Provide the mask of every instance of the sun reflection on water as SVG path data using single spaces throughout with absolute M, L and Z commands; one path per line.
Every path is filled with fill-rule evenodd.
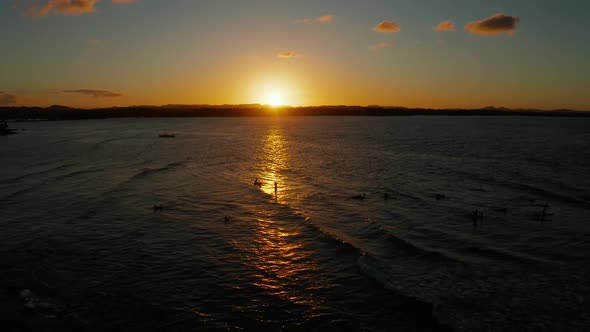
M 286 200 L 283 194 L 287 193 L 288 183 L 282 173 L 284 170 L 288 169 L 288 156 L 285 147 L 286 144 L 280 127 L 272 127 L 264 138 L 261 157 L 262 157 L 260 168 L 261 174 L 260 178 L 263 183 L 260 189 L 267 194 L 274 196 L 278 203 L 282 203 Z
M 317 297 L 311 290 L 321 288 L 320 281 L 315 276 L 319 267 L 313 262 L 312 253 L 303 245 L 301 232 L 305 231 L 301 220 L 294 216 L 294 211 L 287 209 L 277 209 L 271 206 L 261 204 L 257 209 L 256 213 L 258 217 L 255 223 L 255 236 L 248 247 L 249 254 L 247 258 L 248 264 L 256 268 L 255 279 L 252 284 L 270 294 L 290 303 L 309 306 L 312 312 L 319 305 Z M 276 203 L 287 206 L 286 198 L 289 187 L 288 179 L 282 174 L 289 169 L 289 157 L 286 144 L 282 131 L 278 125 L 269 129 L 267 135 L 263 137 L 258 168 L 259 172 L 259 178 L 263 183 L 260 188 L 263 192 L 274 197 Z
M 261 218 L 256 221 L 257 230 L 256 236 L 249 251 L 254 255 L 249 256 L 249 263 L 257 269 L 256 280 L 252 284 L 264 290 L 269 294 L 290 302 L 294 304 L 309 305 L 312 309 L 317 305 L 315 295 L 309 290 L 318 287 L 317 281 L 310 279 L 317 272 L 317 266 L 310 262 L 311 258 L 309 251 L 305 249 L 302 243 L 296 240 L 300 235 L 297 230 L 288 230 L 278 222 Z M 308 290 L 301 290 L 301 284 L 309 283 Z

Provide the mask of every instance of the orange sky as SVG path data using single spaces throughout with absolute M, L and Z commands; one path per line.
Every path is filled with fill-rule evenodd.
M 584 28 L 590 28 L 585 17 L 575 7 L 557 4 L 553 1 L 495 1 L 493 5 L 464 0 L 440 1 L 371 0 L 363 3 L 347 0 L 341 2 L 304 0 L 297 3 L 265 0 L 249 1 L 184 2 L 89 0 L 74 3 L 68 0 L 21 1 L 0 3 L 0 37 L 4 45 L 0 57 L 0 105 L 64 105 L 81 107 L 178 104 L 227 104 L 268 103 L 270 99 L 289 105 L 374 105 L 441 108 L 475 108 L 493 105 L 506 107 L 552 109 L 559 108 L 590 109 L 590 97 L 586 90 L 590 83 L 590 48 Z

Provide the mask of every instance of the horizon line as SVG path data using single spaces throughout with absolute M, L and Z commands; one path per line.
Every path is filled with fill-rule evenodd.
M 412 107 L 397 105 L 380 105 L 376 104 L 358 105 L 333 104 L 317 105 L 300 105 L 296 106 L 290 105 L 274 105 L 255 103 L 245 103 L 243 104 L 161 104 L 159 105 L 153 104 L 118 106 L 90 107 L 71 106 L 58 104 L 47 106 L 41 106 L 37 105 L 33 106 L 17 105 L 0 105 L 0 108 L 42 108 L 46 109 L 53 108 L 67 108 L 81 110 L 111 109 L 124 108 L 138 108 L 142 107 L 161 108 L 167 108 L 196 107 L 200 108 L 209 107 L 224 107 L 222 108 L 239 107 L 244 108 L 251 107 L 255 107 L 273 109 L 322 108 L 322 107 L 329 108 L 341 107 L 346 108 L 373 108 L 392 109 L 445 111 L 450 110 L 472 110 L 505 111 L 541 111 L 546 112 L 557 111 L 590 112 L 590 109 L 586 110 L 569 108 L 541 108 L 519 107 L 515 108 L 499 106 L 488 106 L 468 108 L 462 107 L 447 107 L 443 108 L 421 107 Z

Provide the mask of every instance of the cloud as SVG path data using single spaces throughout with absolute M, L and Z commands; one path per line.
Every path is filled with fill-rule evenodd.
M 37 2 L 33 3 L 28 9 L 26 13 L 29 16 L 43 17 L 49 14 L 62 15 L 72 15 L 74 16 L 94 12 L 95 8 L 93 7 L 101 0 L 52 0 L 43 2 L 46 4 L 40 4 Z
M 60 15 L 68 15 L 75 16 L 95 12 L 95 5 L 99 3 L 102 0 L 44 0 L 40 2 L 35 0 L 29 7 L 26 12 L 27 16 L 43 17 L 49 14 Z M 138 0 L 110 0 L 114 4 L 130 4 L 140 1 Z
M 10 94 L 3 92 L 0 91 L 0 105 L 11 105 L 16 103 L 18 99 L 19 98 L 15 95 Z
M 108 98 L 119 97 L 123 96 L 123 94 L 116 92 L 101 90 L 81 89 L 77 89 L 79 90 L 63 90 L 59 92 L 64 93 L 72 93 L 85 95 L 94 97 L 95 98 Z
M 402 29 L 401 28 L 398 24 L 391 21 L 382 21 L 373 28 L 373 31 L 377 32 L 386 33 L 391 33 L 398 32 Z
M 451 20 L 444 20 L 446 21 L 441 21 L 437 26 L 433 28 L 435 31 L 444 32 L 455 31 L 455 25 L 453 21 Z
M 369 50 L 370 50 L 374 51 L 380 49 L 386 48 L 390 48 L 393 46 L 390 44 L 385 42 L 381 42 L 376 44 L 368 46 Z
M 298 20 L 297 19 L 297 23 L 305 23 L 303 24 L 312 23 L 330 23 L 334 20 L 334 16 L 332 15 L 325 15 L 315 18 L 306 18 Z
M 298 57 L 298 56 L 299 55 L 292 51 L 289 51 L 285 52 L 281 52 L 277 54 L 277 58 L 286 59 L 288 59 Z
M 511 35 L 514 33 L 521 18 L 513 16 L 501 14 L 496 14 L 494 16 L 477 21 L 473 21 L 465 25 L 465 29 L 473 34 L 482 35 L 496 35 L 504 33 Z

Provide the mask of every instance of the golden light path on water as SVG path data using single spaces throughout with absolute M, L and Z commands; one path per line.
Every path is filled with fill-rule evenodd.
M 278 203 L 281 203 L 281 199 L 282 195 L 286 190 L 287 183 L 284 178 L 280 175 L 282 171 L 288 168 L 288 158 L 285 146 L 284 138 L 280 127 L 272 127 L 264 138 L 262 150 L 261 170 L 262 172 L 261 178 L 263 182 L 261 189 L 266 193 L 274 196 Z
M 310 306 L 312 310 L 319 305 L 313 293 L 313 289 L 321 286 L 319 281 L 312 279 L 318 268 L 311 260 L 311 253 L 305 249 L 301 241 L 301 223 L 304 221 L 294 217 L 291 210 L 273 207 L 267 208 L 262 205 L 257 212 L 258 217 L 256 221 L 256 235 L 248 249 L 249 253 L 248 261 L 259 271 L 254 285 L 266 290 L 271 294 L 291 303 Z M 286 192 L 289 185 L 285 178 L 281 176 L 281 171 L 289 168 L 289 157 L 282 131 L 280 127 L 272 127 L 263 139 L 259 167 L 261 172 L 259 178 L 264 182 L 260 189 L 265 193 L 274 197 L 274 202 L 280 206 L 286 204 L 280 195 Z M 304 292 L 302 285 L 307 286 Z M 275 191 L 275 181 L 278 185 Z

